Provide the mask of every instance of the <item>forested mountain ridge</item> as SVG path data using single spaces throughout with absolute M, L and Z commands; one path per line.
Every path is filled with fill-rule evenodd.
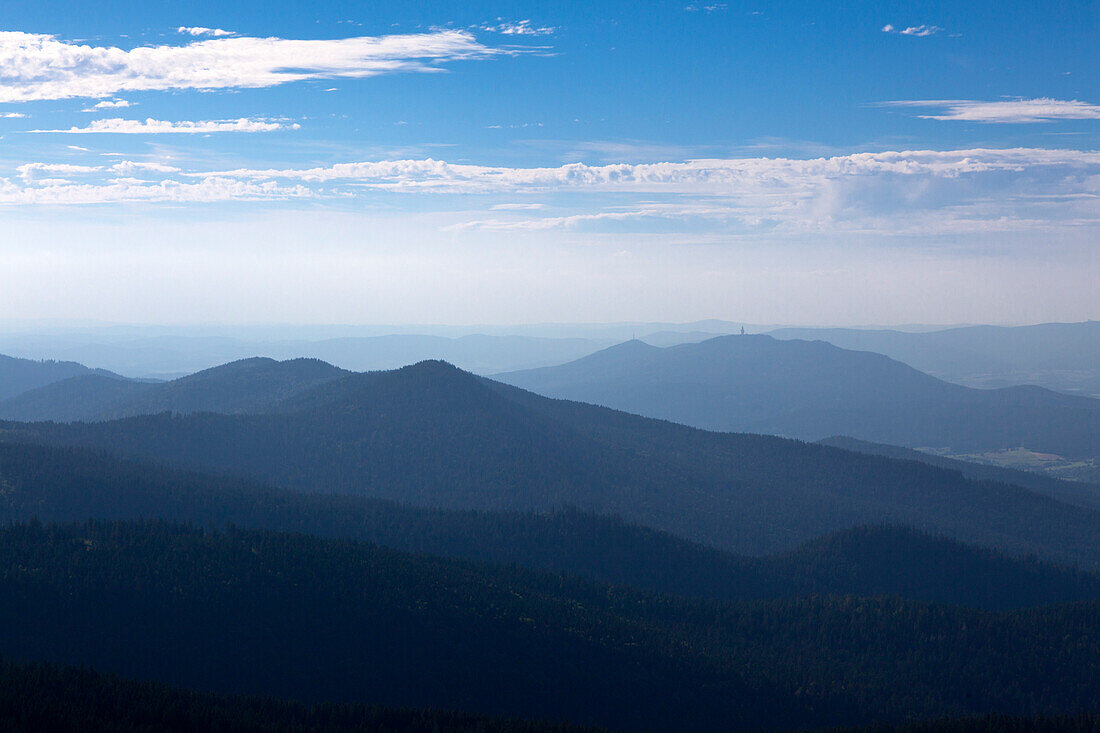
M 285 534 L 237 530 L 214 533 L 156 523 L 90 523 L 70 526 L 12 525 L 0 531 L 0 653 L 10 658 L 87 665 L 104 672 L 221 692 L 452 709 L 640 729 L 673 730 L 690 718 L 694 730 L 806 727 L 1014 711 L 1055 714 L 1077 711 L 1095 702 L 1095 679 L 1100 673 L 1100 616 L 1096 602 L 996 613 L 891 599 L 815 598 L 736 604 L 683 600 L 534 572 L 406 554 L 371 546 Z
M 366 541 L 400 550 L 515 565 L 677 595 L 744 601 L 821 594 L 873 596 L 888 595 L 998 610 L 1100 598 L 1100 577 L 925 535 L 900 527 L 862 527 L 815 539 L 789 553 L 767 557 L 737 556 L 615 518 L 565 508 L 545 513 L 453 511 L 412 507 L 366 497 L 302 494 L 259 486 L 239 479 L 214 477 L 125 460 L 80 449 L 0 444 L 0 523 L 36 518 L 47 521 L 126 520 L 156 517 L 208 527 L 236 526 Z
M 345 376 L 348 372 L 321 361 L 312 359 L 295 359 L 279 362 L 265 358 L 249 358 L 206 370 L 167 382 L 152 384 L 133 381 L 113 381 L 98 377 L 82 376 L 44 386 L 24 393 L 0 403 L 0 418 L 25 421 L 99 421 L 131 416 L 168 412 L 180 414 L 211 412 L 232 414 L 261 412 L 303 390 Z
M 777 434 L 816 441 L 836 434 L 907 447 L 950 447 L 955 453 L 1024 447 L 1065 456 L 1089 458 L 1100 456 L 1100 400 L 1070 396 L 1034 387 L 978 390 L 944 382 L 880 354 L 845 350 L 822 341 L 777 340 L 763 335 L 719 337 L 702 342 L 661 348 L 630 341 L 564 365 L 498 375 L 493 378 L 546 396 L 588 402 L 710 430 Z
M 76 376 L 94 374 L 121 380 L 125 378 L 104 370 L 92 369 L 76 362 L 44 360 L 40 361 L 0 355 L 0 400 L 4 400 L 27 391 Z
M 969 479 L 994 481 L 1019 486 L 1057 499 L 1064 502 L 1094 509 L 1100 509 L 1100 485 L 1079 481 L 1071 481 L 1055 478 L 1039 473 L 977 463 L 936 455 L 897 446 L 874 443 L 844 436 L 834 436 L 816 442 L 846 450 L 904 460 L 911 460 L 959 472 Z
M 825 533 L 864 524 L 900 524 L 974 543 L 1094 568 L 1100 567 L 1100 521 L 1098 515 L 1009 485 L 969 481 L 954 471 L 765 436 L 711 433 L 584 404 L 551 400 L 462 372 L 441 362 L 426 362 L 390 372 L 355 374 L 312 388 L 283 402 L 279 412 L 262 415 L 153 415 L 95 424 L 0 424 L 0 440 L 104 447 L 115 452 L 252 477 L 285 488 L 372 496 L 420 505 L 458 509 L 548 509 L 567 504 L 599 513 L 619 514 L 627 520 L 735 552 L 754 554 L 781 551 Z
M 913 332 L 884 329 L 802 328 L 784 328 L 767 332 L 778 339 L 823 340 L 842 348 L 880 353 L 946 380 L 969 386 L 984 388 L 1031 384 L 1082 396 L 1100 397 L 1100 320 L 1072 323 L 1050 323 L 1012 327 L 981 325 Z

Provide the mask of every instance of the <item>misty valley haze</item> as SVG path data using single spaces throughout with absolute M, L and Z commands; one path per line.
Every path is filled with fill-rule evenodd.
M 381 2 L 8 0 L 0 5 L 0 731 L 292 733 L 750 733 L 1082 733 L 1100 730 L 1100 5 L 1093 0 L 884 3 L 757 2 Z

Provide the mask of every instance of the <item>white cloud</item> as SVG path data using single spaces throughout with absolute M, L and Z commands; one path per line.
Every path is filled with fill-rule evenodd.
M 490 207 L 491 210 L 539 210 L 545 208 L 545 205 L 540 203 L 501 203 Z
M 517 22 L 508 22 L 498 18 L 498 24 L 485 24 L 479 27 L 482 30 L 498 33 L 505 35 L 535 36 L 550 35 L 556 32 L 558 28 L 545 26 L 535 26 L 532 21 L 528 19 L 521 20 Z
M 110 167 L 110 170 L 123 175 L 132 175 L 139 172 L 145 172 L 157 174 L 169 174 L 181 172 L 179 168 L 158 163 L 150 162 L 121 161 Z
M 8 113 L 0 114 L 0 118 L 13 119 L 21 119 L 26 117 L 26 115 L 22 113 L 14 112 Z
M 177 29 L 178 33 L 194 36 L 202 36 L 223 37 L 236 35 L 234 32 L 221 29 L 197 26 L 193 27 L 182 26 Z
M 942 113 L 919 115 L 920 118 L 947 121 L 966 121 L 988 123 L 1026 123 L 1078 119 L 1100 119 L 1100 106 L 1076 100 L 1061 100 L 1046 98 L 1024 99 L 1020 98 L 993 102 L 973 100 L 917 100 L 884 102 L 879 106 L 944 109 Z
M 923 176 L 954 178 L 968 174 L 998 171 L 1017 171 L 1036 166 L 1063 166 L 1096 165 L 1100 160 L 1100 152 L 1017 148 L 1013 149 L 975 149 L 951 151 L 892 151 L 810 159 L 766 158 L 708 159 L 658 163 L 593 165 L 576 163 L 550 168 L 514 168 L 455 164 L 433 159 L 355 162 L 305 169 L 241 169 L 216 172 L 221 176 L 248 179 L 293 179 L 312 183 L 349 182 L 377 189 L 410 192 L 468 193 L 489 192 L 538 192 L 583 188 L 622 191 L 643 191 L 720 194 L 762 188 L 787 189 L 807 183 L 874 175 Z
M 882 28 L 882 32 L 898 34 L 917 37 L 927 37 L 943 31 L 942 27 L 924 24 L 917 26 L 911 26 L 900 29 L 891 24 L 887 24 Z
M 118 99 L 114 100 L 103 100 L 92 106 L 95 109 L 122 108 L 127 108 L 133 105 L 129 101 L 122 99 Z
M 74 183 L 62 180 L 49 182 L 43 186 L 20 186 L 0 177 L 0 205 L 59 205 L 63 206 L 149 202 L 186 203 L 210 203 L 227 201 L 278 200 L 309 198 L 314 194 L 303 186 L 281 186 L 271 182 L 253 183 L 213 177 L 196 182 L 182 182 L 174 180 L 148 181 L 126 177 L 98 183 Z
M 225 132 L 267 132 L 281 130 L 294 130 L 301 129 L 299 123 L 286 123 L 244 118 L 236 120 L 202 121 L 163 121 L 150 118 L 143 121 L 114 118 L 97 120 L 82 128 L 74 127 L 67 130 L 33 130 L 34 133 L 97 134 L 199 134 Z
M 194 89 L 201 90 L 268 87 L 302 80 L 336 78 L 363 78 L 387 73 L 440 71 L 443 62 L 488 58 L 521 51 L 493 49 L 482 44 L 466 31 L 443 30 L 428 33 L 324 40 L 236 37 L 197 41 L 181 46 L 144 46 L 131 49 L 82 45 L 58 40 L 55 36 L 20 32 L 0 32 L 0 103 L 81 97 L 102 98 L 129 91 Z
M 17 168 L 20 177 L 25 180 L 34 180 L 44 176 L 52 177 L 56 174 L 68 176 L 86 174 L 101 171 L 102 167 L 59 163 L 50 163 L 36 162 L 22 165 Z
M 405 213 L 403 199 L 379 195 L 398 192 L 411 197 L 418 215 L 432 215 L 438 226 L 455 230 L 561 230 L 601 234 L 615 231 L 705 234 L 709 236 L 840 235 L 922 236 L 1017 231 L 1094 230 L 1100 228 L 1100 151 L 979 148 L 949 151 L 886 151 L 807 159 L 762 157 L 594 166 L 579 164 L 540 168 L 477 166 L 429 159 L 355 162 L 301 169 L 209 171 L 177 168 L 160 163 L 122 162 L 102 167 L 55 163 L 29 163 L 18 168 L 18 178 L 1 182 L 0 204 L 241 201 L 302 199 L 351 202 L 377 196 L 376 204 Z M 471 212 L 456 209 L 446 194 L 487 196 L 483 210 Z

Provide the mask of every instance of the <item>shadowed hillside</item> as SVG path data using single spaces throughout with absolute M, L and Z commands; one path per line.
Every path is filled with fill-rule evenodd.
M 1092 575 L 961 544 L 899 527 L 863 527 L 812 540 L 790 553 L 764 558 L 737 556 L 618 519 L 569 509 L 541 513 L 453 511 L 413 507 L 365 497 L 292 493 L 232 479 L 206 476 L 74 449 L 0 444 L 0 523 L 35 518 L 50 521 L 162 518 L 216 528 L 231 525 L 367 541 L 401 550 L 518 565 L 671 594 L 729 600 L 752 600 L 816 594 L 890 595 L 983 608 L 1013 608 L 1100 598 L 1100 579 Z
M 0 355 L 0 401 L 37 388 L 77 376 L 95 374 L 119 380 L 124 378 L 103 370 L 91 369 L 79 363 L 67 361 L 37 361 Z

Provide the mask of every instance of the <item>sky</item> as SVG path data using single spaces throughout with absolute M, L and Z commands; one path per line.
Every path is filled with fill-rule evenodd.
M 1100 316 L 1100 4 L 1083 2 L 509 2 L 63 2 L 11 0 L 0 5 L 0 318 L 85 319 L 138 323 L 480 323 L 726 320 L 814 325 L 1075 321 Z

